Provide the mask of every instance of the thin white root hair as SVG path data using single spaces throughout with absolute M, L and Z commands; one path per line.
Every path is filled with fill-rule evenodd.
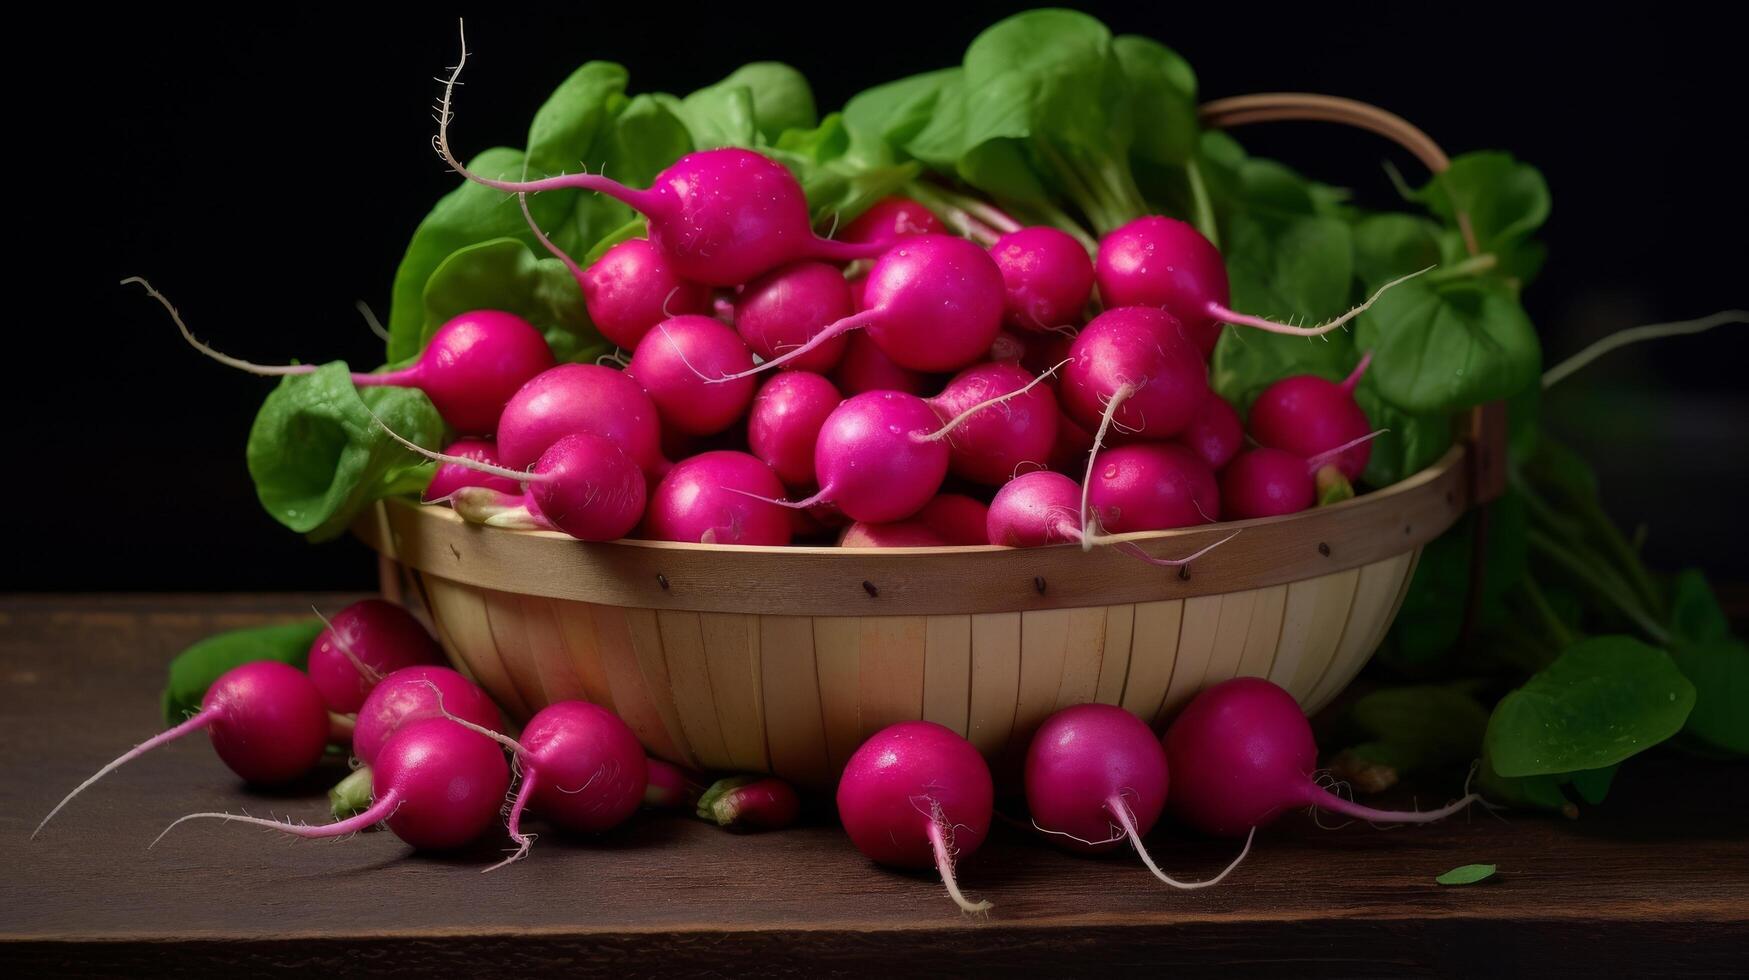
M 938 869 L 950 897 L 963 912 L 969 914 L 984 913 L 994 906 L 988 900 L 973 903 L 965 897 L 958 886 L 954 872 L 954 850 L 942 827 L 942 816 L 938 803 L 935 808 L 936 816 L 929 821 L 928 835 L 932 845 Z
M 1063 837 L 1088 846 L 1099 846 L 1124 840 L 1129 835 L 1116 828 L 1112 828 L 1118 831 L 1106 839 L 1097 841 L 1090 841 L 1064 831 L 1058 831 L 1047 829 L 1038 824 L 1037 819 L 1032 819 L 1031 824 L 1034 830 L 1044 834 Z
M 1088 455 L 1088 462 L 1082 483 L 1079 512 L 1083 550 L 1088 551 L 1094 546 L 1089 537 L 1098 533 L 1089 527 L 1089 497 L 1091 482 L 1099 451 L 1112 423 L 1116 411 L 1140 386 L 1126 382 L 1118 387 L 1108 400 Z
M 388 330 L 384 327 L 371 308 L 363 299 L 355 301 L 355 307 L 365 321 L 368 328 L 380 339 L 386 343 L 392 339 Z
M 1725 310 L 1702 318 L 1634 327 L 1618 331 L 1600 339 L 1546 371 L 1542 378 L 1542 387 L 1546 390 L 1600 357 L 1622 347 L 1645 341 L 1669 337 L 1699 334 L 1723 325 L 1733 323 L 1749 323 L 1749 310 Z
M 945 438 L 956 428 L 983 410 L 1003 404 L 1026 393 L 1052 376 L 1073 359 L 1065 359 L 1047 369 L 1023 387 L 1012 392 L 982 401 L 959 413 L 934 432 L 928 434 L 912 433 L 912 440 L 919 442 L 933 442 Z
M 489 738 L 509 749 L 518 757 L 526 756 L 526 751 L 520 743 L 508 736 L 449 713 L 444 704 L 444 697 L 440 688 L 429 679 L 419 682 L 431 690 L 436 701 L 436 706 L 441 716 L 471 731 Z
M 1255 826 L 1250 830 L 1243 848 L 1238 856 L 1215 877 L 1198 882 L 1183 882 L 1171 877 L 1161 870 L 1145 847 L 1128 803 L 1121 795 L 1115 795 L 1106 802 L 1106 808 L 1118 821 L 1146 866 L 1161 881 L 1179 890 L 1195 890 L 1214 886 L 1223 880 L 1242 863 L 1248 854 L 1255 836 Z
M 121 285 L 137 284 L 166 310 L 186 342 L 198 351 L 211 359 L 232 368 L 261 376 L 280 376 L 306 374 L 314 369 L 309 365 L 263 365 L 230 356 L 216 350 L 196 338 L 181 317 L 176 307 L 143 277 L 134 276 L 121 280 Z
M 425 448 L 395 432 L 366 405 L 366 410 L 376 425 L 403 447 L 426 458 L 442 463 L 449 463 L 492 475 L 501 476 L 521 482 L 544 482 L 552 479 L 550 475 L 517 470 L 461 456 L 443 453 Z

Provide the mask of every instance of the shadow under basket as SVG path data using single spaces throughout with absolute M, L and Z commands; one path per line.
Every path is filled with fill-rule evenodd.
M 1500 495 L 1504 410 L 1496 403 L 1472 412 L 1456 445 L 1430 467 L 1393 486 L 1335 505 L 1282 517 L 1119 536 L 1160 557 L 1183 557 L 1237 530 L 1239 535 L 1184 570 L 1152 567 L 1107 547 L 862 549 L 724 546 L 631 540 L 587 544 L 560 534 L 470 526 L 449 509 L 401 500 L 381 501 L 354 529 L 382 557 L 384 593 L 427 608 L 449 658 L 520 722 L 554 700 L 585 699 L 610 708 L 627 721 L 653 756 L 700 770 L 774 773 L 810 790 L 831 790 L 850 754 L 871 734 L 899 720 L 928 719 L 963 734 L 992 761 L 999 782 L 1010 782 L 1035 728 L 1059 708 L 1090 701 L 1118 704 L 1160 729 L 1198 690 L 1235 676 L 1264 676 L 1288 690 L 1310 714 L 1345 688 L 1381 643 L 1409 586 L 1421 549 L 1472 506 Z M 1427 136 L 1396 116 L 1357 102 L 1312 95 L 1276 94 L 1223 99 L 1200 110 L 1210 128 L 1279 120 L 1338 121 L 1391 138 L 1438 172 L 1448 160 Z

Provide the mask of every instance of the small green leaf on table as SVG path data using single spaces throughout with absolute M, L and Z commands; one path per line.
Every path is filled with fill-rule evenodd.
M 1493 864 L 1470 864 L 1455 868 L 1437 877 L 1436 882 L 1441 885 L 1450 886 L 1458 886 L 1478 883 L 1494 876 L 1498 867 Z

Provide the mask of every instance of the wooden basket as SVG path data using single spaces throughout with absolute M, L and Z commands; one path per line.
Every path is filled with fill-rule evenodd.
M 1351 680 L 1381 642 L 1407 589 L 1421 549 L 1469 507 L 1499 495 L 1503 416 L 1492 406 L 1474 414 L 1462 439 L 1436 464 L 1396 485 L 1340 504 L 1285 517 L 1121 536 L 1162 557 L 1188 554 L 1237 528 L 1241 533 L 1207 558 L 1178 572 L 1146 566 L 1111 549 L 966 547 L 894 549 L 717 546 L 630 540 L 594 545 L 549 532 L 518 532 L 466 524 L 447 508 L 396 500 L 381 502 L 356 530 L 383 557 L 384 589 L 426 605 L 449 657 L 520 721 L 551 701 L 579 698 L 609 706 L 628 722 L 653 755 L 698 769 L 773 772 L 808 788 L 828 789 L 859 742 L 891 722 L 924 717 L 962 733 L 1004 771 L 1013 768 L 1035 727 L 1060 707 L 1090 701 L 1119 704 L 1159 727 L 1201 687 L 1238 675 L 1266 676 L 1291 692 L 1309 712 L 1325 704 Z M 1412 126 L 1369 106 L 1314 96 L 1253 96 L 1206 105 L 1203 118 L 1214 126 L 1281 118 L 1337 119 L 1390 135 L 1439 170 L 1445 156 Z

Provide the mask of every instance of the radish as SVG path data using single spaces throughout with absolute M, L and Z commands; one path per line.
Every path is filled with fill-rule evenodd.
M 887 245 L 902 237 L 926 234 L 943 234 L 948 230 L 937 216 L 921 203 L 905 197 L 893 196 L 878 200 L 842 230 L 840 237 L 845 242 Z
M 718 826 L 735 830 L 773 830 L 786 828 L 794 823 L 800 814 L 800 801 L 795 791 L 787 782 L 774 777 L 738 776 L 719 780 L 706 790 L 698 801 L 696 812 L 700 818 L 714 821 Z
M 997 335 L 985 357 L 989 362 L 1022 364 L 1028 352 L 1028 346 L 1019 335 L 1004 329 Z
M 1211 470 L 1218 471 L 1225 467 L 1244 446 L 1244 428 L 1236 411 L 1214 391 L 1210 392 L 1188 425 L 1178 436 L 1176 441 L 1194 453 L 1206 463 Z
M 711 435 L 728 428 L 744 415 L 755 391 L 751 354 L 736 332 L 711 316 L 685 315 L 670 318 L 655 326 L 637 346 L 624 374 L 641 384 L 654 403 L 662 422 L 682 434 Z M 710 384 L 704 379 L 727 376 L 721 384 Z
M 937 868 L 952 900 L 965 912 L 983 912 L 991 907 L 988 901 L 972 903 L 961 894 L 954 873 L 955 858 L 974 854 L 986 836 L 992 816 L 993 785 L 987 763 L 970 742 L 941 725 L 923 720 L 894 723 L 865 741 L 849 759 L 837 789 L 836 800 L 840 818 L 854 845 L 868 858 L 879 863 L 902 868 Z
M 959 494 L 942 493 L 931 499 L 913 518 L 914 522 L 926 527 L 948 545 L 963 546 L 987 545 L 986 525 L 989 508 L 979 500 Z
M 1028 748 L 1025 765 L 1025 791 L 1034 826 L 1069 850 L 1090 854 L 1109 851 L 1129 842 L 1155 877 L 1176 888 L 1190 890 L 1216 885 L 1243 861 L 1251 842 L 1225 870 L 1210 880 L 1182 883 L 1163 873 L 1147 850 L 1142 839 L 1158 821 L 1168 798 L 1169 774 L 1167 754 L 1149 726 L 1120 706 L 1090 703 L 1069 707 L 1051 716 L 1036 732 Z
M 773 501 L 787 507 L 804 508 L 830 503 L 853 521 L 878 524 L 901 520 L 915 514 L 936 494 L 948 469 L 949 453 L 946 443 L 933 437 L 940 422 L 929 405 L 917 397 L 894 391 L 873 391 L 847 398 L 828 416 L 817 438 L 815 474 L 819 491 L 798 502 Z
M 867 281 L 867 275 L 866 273 L 846 279 L 852 303 L 852 311 L 861 312 L 866 308 L 864 303 Z
M 838 390 L 824 377 L 804 371 L 785 371 L 763 383 L 753 401 L 748 416 L 748 444 L 753 454 L 766 463 L 784 484 L 798 487 L 814 483 L 815 443 L 825 420 L 842 400 Z
M 983 363 L 969 368 L 956 375 L 939 395 L 927 400 L 945 423 L 934 438 L 947 438 L 950 449 L 950 471 L 960 478 L 985 485 L 1000 486 L 1025 469 L 1046 467 L 1056 439 L 1057 403 L 1050 389 L 1016 364 Z
M 646 538 L 708 544 L 781 546 L 790 543 L 792 527 L 788 511 L 761 498 L 782 497 L 785 488 L 771 468 L 753 455 L 725 450 L 702 453 L 675 465 L 657 486 L 650 499 L 642 530 Z
M 444 712 L 439 710 L 439 699 L 449 712 L 477 725 L 493 728 L 502 727 L 498 707 L 483 690 L 458 672 L 441 666 L 416 666 L 401 669 L 387 675 L 373 690 L 359 709 L 352 745 L 353 755 L 365 766 L 373 765 L 385 744 L 404 726 L 420 720 L 443 717 Z
M 907 237 L 897 242 L 876 261 L 869 274 L 863 298 L 866 308 L 820 330 L 807 342 L 746 372 L 711 378 L 715 383 L 729 383 L 745 376 L 789 364 L 847 332 L 863 328 L 884 354 L 898 365 L 916 371 L 952 371 L 973 364 L 987 352 L 1000 329 L 1003 307 L 1004 287 L 1001 273 L 987 252 L 965 239 L 939 234 Z
M 589 318 L 603 337 L 621 349 L 632 350 L 654 325 L 674 315 L 711 313 L 712 299 L 709 289 L 677 277 L 660 251 L 646 239 L 631 239 L 612 246 L 586 269 L 573 271 L 582 289 Z
M 949 543 L 928 526 L 915 519 L 884 524 L 852 523 L 838 537 L 837 546 L 841 548 L 895 548 L 944 547 Z
M 1085 468 L 1093 446 L 1093 435 L 1067 415 L 1062 413 L 1060 407 L 1057 422 L 1057 434 L 1048 461 L 1049 468 L 1060 472 L 1080 474 Z
M 580 432 L 601 436 L 617 445 L 652 480 L 659 478 L 670 466 L 661 451 L 661 429 L 657 408 L 639 384 L 619 370 L 591 364 L 563 364 L 538 375 L 518 390 L 506 404 L 497 428 L 496 444 L 501 464 L 512 470 L 527 470 L 562 436 Z
M 1369 351 L 1344 381 L 1334 382 L 1310 374 L 1284 378 L 1268 386 L 1250 406 L 1248 433 L 1262 446 L 1283 450 L 1308 459 L 1367 435 L 1372 426 L 1353 396 L 1354 388 L 1372 361 Z M 1364 440 L 1338 455 L 1331 463 L 1350 481 L 1359 479 L 1370 458 L 1371 444 Z
M 584 541 L 610 541 L 626 536 L 642 518 L 648 493 L 645 475 L 616 444 L 600 436 L 578 431 L 561 437 L 546 450 L 531 471 L 522 472 L 423 449 L 384 426 L 379 418 L 376 423 L 404 447 L 428 458 L 527 482 L 525 493 L 509 494 L 481 487 L 465 487 L 451 495 L 452 507 L 469 522 L 526 530 L 556 529 Z
M 1312 778 L 1318 756 L 1311 726 L 1291 695 L 1271 682 L 1257 677 L 1241 677 L 1214 685 L 1196 696 L 1171 725 L 1164 740 L 1174 783 L 1168 806 L 1180 821 L 1207 834 L 1234 837 L 1271 822 L 1287 808 L 1314 807 L 1373 822 L 1422 823 L 1438 820 L 1460 811 L 1479 798 L 1474 793 L 1440 809 L 1422 812 L 1382 811 L 1354 803 L 1320 787 Z
M 1189 450 L 1169 442 L 1126 446 L 1103 451 L 1093 467 L 1095 472 L 1087 488 L 1087 500 L 1096 526 L 1110 534 L 1170 529 L 1218 521 L 1221 515 L 1222 496 L 1214 475 L 1201 458 Z
M 445 463 L 439 465 L 422 495 L 422 500 L 428 503 L 442 502 L 463 487 L 483 487 L 506 493 L 517 493 L 520 489 L 519 481 L 478 471 L 461 465 Z M 446 455 L 455 456 L 493 465 L 501 465 L 494 441 L 487 439 L 465 438 L 451 443 L 443 450 Z
M 989 250 L 1002 275 L 1005 286 L 1005 323 L 1014 329 L 1033 332 L 1080 324 L 1094 285 L 1094 266 L 1084 247 L 1070 235 L 1052 226 L 1033 226 L 1003 235 Z
M 1190 563 L 1230 540 L 1232 534 L 1182 559 L 1169 559 L 1152 556 L 1132 542 L 1111 542 L 1104 536 L 1084 530 L 1077 514 L 1081 499 L 1080 487 L 1069 477 L 1053 471 L 1035 471 L 1018 477 L 999 490 L 989 508 L 985 527 L 986 543 L 1011 547 L 1033 547 L 1069 543 L 1108 543 L 1127 555 L 1157 566 L 1176 567 Z
M 1184 222 L 1161 216 L 1144 216 L 1113 230 L 1100 242 L 1096 264 L 1096 278 L 1101 299 L 1107 308 L 1135 306 L 1162 308 L 1183 324 L 1186 334 L 1205 358 L 1213 352 L 1224 322 L 1295 336 L 1319 336 L 1339 328 L 1367 309 L 1382 293 L 1420 272 L 1385 284 L 1363 303 L 1340 316 L 1316 327 L 1297 327 L 1229 310 L 1230 292 L 1226 269 L 1219 251 L 1196 228 Z
M 1363 444 L 1386 430 L 1377 430 L 1337 446 L 1308 460 L 1291 452 L 1267 447 L 1253 448 L 1234 458 L 1220 474 L 1220 496 L 1226 515 L 1232 519 L 1248 519 L 1297 513 L 1311 508 L 1318 500 L 1319 478 L 1327 466 L 1333 473 L 1337 471 L 1337 461 L 1356 446 Z
M 734 300 L 733 323 L 736 331 L 755 355 L 768 360 L 808 341 L 815 333 L 853 313 L 850 286 L 838 268 L 820 261 L 804 261 L 780 267 L 746 284 Z M 824 373 L 830 371 L 844 354 L 845 338 L 839 335 L 786 365 L 788 369 Z
M 95 772 L 58 803 L 33 831 L 32 838 L 69 802 L 108 773 L 151 750 L 197 730 L 206 729 L 215 751 L 226 766 L 247 782 L 262 784 L 284 783 L 308 773 L 317 765 L 326 749 L 330 724 L 328 711 L 316 686 L 305 673 L 278 661 L 256 661 L 239 666 L 219 676 L 203 697 L 201 710 L 183 722 L 138 745 Z
M 476 310 L 459 315 L 440 326 L 412 366 L 379 373 L 353 373 L 350 378 L 357 387 L 406 387 L 423 391 L 448 426 L 466 434 L 491 434 L 508 399 L 527 381 L 554 365 L 554 359 L 540 332 L 515 314 L 494 310 Z M 141 278 L 133 277 L 122 283 L 138 283 L 167 310 L 185 340 L 199 352 L 227 366 L 264 376 L 295 376 L 315 372 L 319 364 L 261 365 L 224 355 L 197 340 L 166 297 Z
M 644 808 L 655 809 L 694 810 L 703 789 L 693 778 L 689 772 L 659 759 L 646 757 L 647 782 L 642 801 Z
M 343 715 L 357 712 L 373 688 L 388 674 L 405 667 L 442 662 L 442 651 L 423 625 L 402 607 L 380 599 L 367 599 L 348 606 L 324 621 L 326 628 L 318 635 L 309 650 L 307 670 L 329 711 Z
M 886 248 L 883 244 L 836 242 L 814 236 L 806 197 L 796 177 L 780 163 L 751 150 L 729 147 L 688 153 L 657 175 L 648 190 L 633 189 L 602 175 L 581 173 L 512 182 L 471 173 L 451 151 L 448 140 L 453 90 L 468 56 L 464 37 L 460 59 L 446 82 L 440 105 L 436 150 L 451 168 L 471 181 L 509 193 L 529 193 L 547 190 L 580 189 L 598 192 L 623 203 L 647 218 L 648 238 L 680 279 L 709 286 L 736 286 L 788 262 L 810 258 L 843 261 L 873 257 Z
M 923 373 L 904 368 L 893 362 L 866 333 L 858 332 L 849 335 L 846 349 L 831 379 L 845 398 L 871 391 L 896 391 L 922 396 L 931 386 L 931 378 Z
M 551 823 L 573 832 L 598 833 L 617 827 L 631 817 L 643 802 L 648 782 L 648 767 L 641 743 L 628 725 L 612 712 L 592 703 L 575 700 L 556 702 L 535 713 L 518 740 L 446 713 L 448 719 L 513 751 L 520 774 L 520 785 L 507 819 L 509 836 L 518 845 L 516 851 L 487 871 L 515 862 L 528 854 L 534 838 L 521 832 L 521 816 L 528 806 Z
M 1174 437 L 1190 423 L 1209 394 L 1206 365 L 1197 350 L 1183 339 L 1178 320 L 1162 310 L 1139 307 L 1122 307 L 1099 314 L 1082 329 L 1071 346 L 1059 391 L 1066 412 L 1086 429 L 1103 429 L 1107 415 L 1123 430 L 1143 439 L 1160 440 Z
M 171 823 L 153 844 L 183 822 L 196 819 L 217 819 L 261 826 L 304 838 L 327 838 L 351 835 L 382 822 L 405 843 L 422 850 L 448 850 L 475 840 L 494 823 L 509 783 L 509 767 L 495 742 L 447 720 L 436 717 L 408 723 L 382 748 L 372 772 L 373 801 L 368 808 L 354 816 L 324 825 L 303 825 L 219 812 L 191 813 Z

